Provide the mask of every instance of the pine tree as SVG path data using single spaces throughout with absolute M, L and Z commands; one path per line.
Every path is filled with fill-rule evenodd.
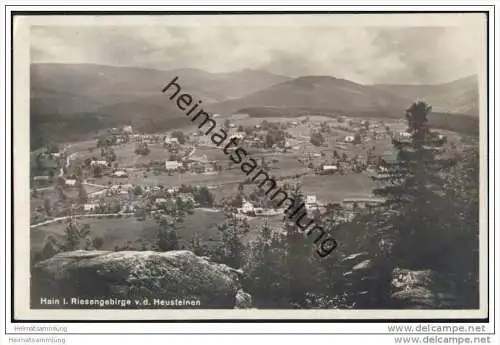
M 322 283 L 316 281 L 317 271 L 318 267 L 314 253 L 313 241 L 307 237 L 305 233 L 299 228 L 295 222 L 295 216 L 292 220 L 285 217 L 283 230 L 285 234 L 282 240 L 285 252 L 284 256 L 283 279 L 283 284 L 286 289 L 285 295 L 289 302 L 289 306 L 298 307 L 306 307 L 309 296 L 316 291 L 317 285 Z M 299 206 L 304 199 L 300 184 L 296 184 L 290 187 L 289 193 Z
M 408 122 L 407 137 L 393 139 L 393 145 L 397 153 L 397 159 L 393 162 L 384 162 L 389 172 L 385 176 L 374 178 L 386 186 L 373 190 L 375 194 L 386 199 L 387 213 L 387 221 L 394 233 L 395 243 L 393 253 L 397 264 L 402 264 L 408 267 L 427 267 L 437 256 L 442 255 L 439 239 L 440 235 L 436 226 L 439 216 L 439 209 L 443 206 L 442 199 L 443 172 L 449 165 L 448 160 L 438 159 L 444 142 L 437 133 L 431 131 L 428 122 L 428 117 L 432 108 L 424 102 L 415 102 L 406 111 L 406 117 Z
M 80 224 L 74 221 L 73 217 L 69 217 L 66 221 L 65 224 L 64 243 L 62 247 L 65 251 L 70 251 L 75 250 L 79 248 L 83 240 L 86 240 L 90 233 L 90 224 Z
M 78 182 L 78 199 L 80 203 L 80 204 L 84 205 L 83 204 L 87 203 L 88 199 L 88 195 L 85 188 L 84 184 L 83 184 L 80 179 Z
M 280 308 L 289 307 L 289 301 L 287 296 L 288 290 L 288 279 L 286 279 L 287 272 L 284 271 L 284 264 L 285 252 L 284 243 L 280 237 L 280 234 L 273 232 L 266 220 L 257 238 L 251 245 L 248 258 L 244 267 L 246 281 L 244 282 L 245 288 L 251 294 L 255 301 L 256 306 L 260 308 Z
M 183 202 L 179 197 L 175 200 L 169 200 L 167 203 L 163 204 L 160 210 L 161 213 L 156 216 L 156 220 L 158 224 L 157 239 L 157 249 L 160 251 L 167 251 L 180 249 L 179 237 L 178 233 L 182 230 L 185 217 L 193 213 L 193 205 L 188 202 Z
M 222 239 L 222 243 L 215 251 L 214 260 L 224 263 L 232 267 L 239 268 L 243 265 L 247 250 L 243 242 L 242 238 L 244 234 L 248 233 L 249 229 L 249 225 L 246 221 L 239 219 L 234 209 L 229 207 L 225 210 L 226 216 L 226 220 L 221 224 L 217 228 L 221 235 Z

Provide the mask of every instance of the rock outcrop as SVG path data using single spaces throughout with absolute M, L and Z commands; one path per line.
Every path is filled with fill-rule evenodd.
M 447 278 L 431 270 L 418 270 L 400 269 L 398 268 L 393 270 L 392 277 L 392 292 L 391 297 L 397 307 L 412 309 L 438 309 L 442 308 L 446 309 L 461 308 L 463 307 L 457 298 L 457 287 Z
M 32 308 L 45 307 L 39 303 L 41 298 L 78 298 L 113 298 L 139 300 L 165 300 L 184 299 L 199 300 L 201 305 L 196 308 L 222 308 L 247 307 L 250 296 L 241 290 L 238 277 L 240 272 L 225 265 L 211 262 L 188 251 L 155 252 L 151 251 L 122 251 L 118 252 L 102 251 L 77 251 L 61 253 L 49 259 L 36 264 L 32 271 Z M 237 294 L 243 300 L 237 303 Z M 75 304 L 67 307 L 76 308 Z M 148 307 L 153 307 L 150 302 Z

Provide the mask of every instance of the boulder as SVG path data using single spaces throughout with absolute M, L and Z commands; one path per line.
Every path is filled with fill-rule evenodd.
M 463 307 L 456 296 L 457 288 L 450 279 L 431 270 L 413 270 L 397 268 L 392 271 L 392 282 L 391 280 L 392 292 L 391 297 L 397 307 L 415 309 L 436 309 L 443 308 L 450 309 Z
M 32 288 L 32 308 L 40 308 L 40 298 L 87 298 L 112 298 L 138 300 L 150 300 L 149 307 L 154 307 L 151 302 L 157 300 L 191 299 L 200 301 L 198 308 L 235 308 L 238 292 L 241 287 L 238 278 L 240 272 L 225 265 L 211 262 L 188 251 L 155 252 L 151 251 L 79 251 L 60 253 L 49 259 L 38 263 L 33 267 L 31 280 Z M 247 301 L 247 296 L 242 291 L 238 293 Z
M 240 288 L 237 292 L 236 297 L 236 301 L 235 308 L 238 309 L 244 309 L 251 308 L 253 303 L 252 302 L 252 296 L 241 289 Z

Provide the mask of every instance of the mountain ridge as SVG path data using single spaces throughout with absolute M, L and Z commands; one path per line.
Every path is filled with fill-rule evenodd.
M 204 110 L 230 114 L 246 108 L 271 108 L 280 110 L 281 116 L 293 116 L 286 109 L 308 109 L 363 117 L 400 117 L 416 95 L 432 95 L 430 103 L 435 111 L 465 114 L 477 104 L 477 90 L 469 79 L 447 83 L 443 85 L 425 86 L 362 85 L 349 80 L 330 76 L 304 76 L 293 78 L 273 74 L 266 71 L 246 69 L 224 73 L 212 73 L 194 69 L 182 69 L 166 71 L 140 67 L 122 67 L 94 64 L 42 64 L 31 64 L 30 114 L 32 126 L 32 147 L 43 145 L 43 141 L 73 139 L 112 125 L 132 124 L 142 131 L 160 131 L 184 125 L 185 119 L 179 119 L 178 111 L 161 92 L 162 88 L 176 76 L 184 92 L 191 94 L 193 98 L 204 101 Z M 447 119 L 447 123 L 455 121 L 453 115 Z

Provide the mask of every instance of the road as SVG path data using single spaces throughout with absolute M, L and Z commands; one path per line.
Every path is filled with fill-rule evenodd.
M 120 215 L 125 216 L 131 216 L 135 214 L 133 213 L 124 213 L 118 212 L 120 213 L 102 214 L 84 214 L 68 216 L 60 217 L 52 219 L 42 222 L 36 224 L 30 225 L 30 228 L 34 228 L 45 225 L 60 221 L 63 221 L 71 217 L 76 219 L 83 218 L 93 218 L 109 216 L 116 216 Z

